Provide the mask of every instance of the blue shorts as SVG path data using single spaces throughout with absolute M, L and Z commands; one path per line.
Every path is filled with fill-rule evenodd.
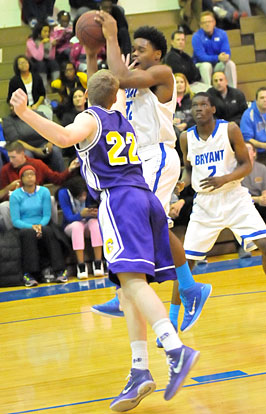
M 109 278 L 118 285 L 119 283 L 116 273 L 143 273 L 147 275 L 147 280 L 159 282 L 177 279 L 170 248 L 167 218 L 163 208 L 159 200 L 151 191 L 136 187 L 122 186 L 109 189 L 102 192 L 98 216 L 103 238 L 104 255 L 109 265 Z

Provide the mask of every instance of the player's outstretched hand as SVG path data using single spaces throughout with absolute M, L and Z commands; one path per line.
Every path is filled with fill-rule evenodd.
M 108 13 L 102 10 L 96 12 L 97 16 L 95 17 L 95 21 L 96 21 L 102 25 L 102 28 L 103 34 L 106 39 L 110 39 L 117 38 L 117 23 L 115 19 Z
M 225 176 L 220 176 L 222 177 L 208 177 L 200 181 L 201 184 L 200 185 L 202 189 L 210 189 L 210 191 L 213 191 L 221 187 L 227 182 Z
M 129 70 L 135 69 L 134 68 L 136 64 L 136 61 L 132 61 L 130 64 L 131 55 L 129 54 L 126 55 L 126 57 L 123 53 L 121 56 L 122 60 L 125 64 Z
M 27 94 L 20 88 L 13 92 L 10 102 L 12 106 L 13 105 L 15 113 L 19 116 L 20 115 L 27 109 Z

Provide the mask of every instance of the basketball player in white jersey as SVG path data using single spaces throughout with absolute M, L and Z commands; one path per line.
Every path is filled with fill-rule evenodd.
M 180 162 L 175 147 L 176 136 L 173 127 L 173 118 L 176 102 L 175 81 L 170 67 L 160 64 L 167 50 L 167 45 L 164 35 L 155 28 L 147 26 L 141 27 L 134 33 L 133 58 L 134 70 L 129 70 L 123 61 L 117 39 L 117 28 L 116 21 L 107 13 L 100 11 L 97 19 L 102 26 L 103 32 L 106 39 L 107 59 L 108 66 L 112 73 L 119 79 L 121 88 L 126 90 L 127 100 L 127 116 L 135 131 L 138 143 L 138 153 L 142 161 L 144 177 L 150 188 L 157 196 L 168 214 L 171 195 L 179 178 L 180 170 Z M 211 292 L 211 285 L 196 283 L 194 280 L 185 257 L 183 246 L 176 236 L 170 230 L 169 235 L 171 248 L 179 284 L 178 293 L 178 283 L 174 283 L 174 287 L 169 317 L 177 330 L 177 321 L 180 303 L 179 292 L 185 309 L 184 317 L 181 327 L 181 332 L 190 329 L 200 316 L 203 307 Z M 117 297 L 105 304 L 92 306 L 92 311 L 108 316 L 122 316 L 123 314 L 119 308 L 119 302 Z M 95 51 L 87 49 L 88 63 L 88 75 L 96 70 L 97 56 Z
M 192 186 L 197 194 L 194 200 L 192 212 L 185 236 L 184 245 L 186 256 L 192 268 L 196 260 L 202 260 L 211 249 L 220 233 L 226 227 L 231 229 L 238 241 L 245 250 L 253 250 L 257 246 L 262 252 L 262 262 L 264 271 L 266 274 L 266 227 L 264 222 L 254 205 L 247 188 L 241 186 L 241 179 L 250 173 L 252 169 L 247 149 L 239 127 L 234 123 L 215 119 L 214 114 L 216 110 L 211 98 L 207 93 L 201 92 L 194 96 L 192 103 L 192 115 L 197 125 L 181 134 L 181 148 L 183 153 L 185 168 L 182 178 L 187 184 L 191 181 Z

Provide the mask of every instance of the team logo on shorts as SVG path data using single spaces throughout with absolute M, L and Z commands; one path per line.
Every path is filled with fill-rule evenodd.
M 105 246 L 107 254 L 110 254 L 112 252 L 113 248 L 113 241 L 112 239 L 108 239 L 105 244 Z

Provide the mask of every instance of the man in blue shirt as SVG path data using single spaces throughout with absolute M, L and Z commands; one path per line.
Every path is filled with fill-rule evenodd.
M 250 143 L 256 147 L 257 151 L 257 161 L 262 163 L 266 165 L 266 87 L 262 87 L 257 90 L 256 95 L 256 100 L 252 102 L 251 106 L 243 113 L 240 123 L 240 128 L 243 135 L 245 141 Z
M 217 71 L 224 72 L 230 86 L 236 88 L 237 86 L 237 79 L 236 66 L 234 62 L 230 60 L 231 51 L 228 38 L 225 31 L 216 27 L 216 21 L 212 12 L 208 11 L 201 13 L 200 24 L 202 28 L 195 32 L 192 38 L 193 53 L 193 57 L 197 67 L 199 68 L 203 82 L 211 86 L 212 73 Z

